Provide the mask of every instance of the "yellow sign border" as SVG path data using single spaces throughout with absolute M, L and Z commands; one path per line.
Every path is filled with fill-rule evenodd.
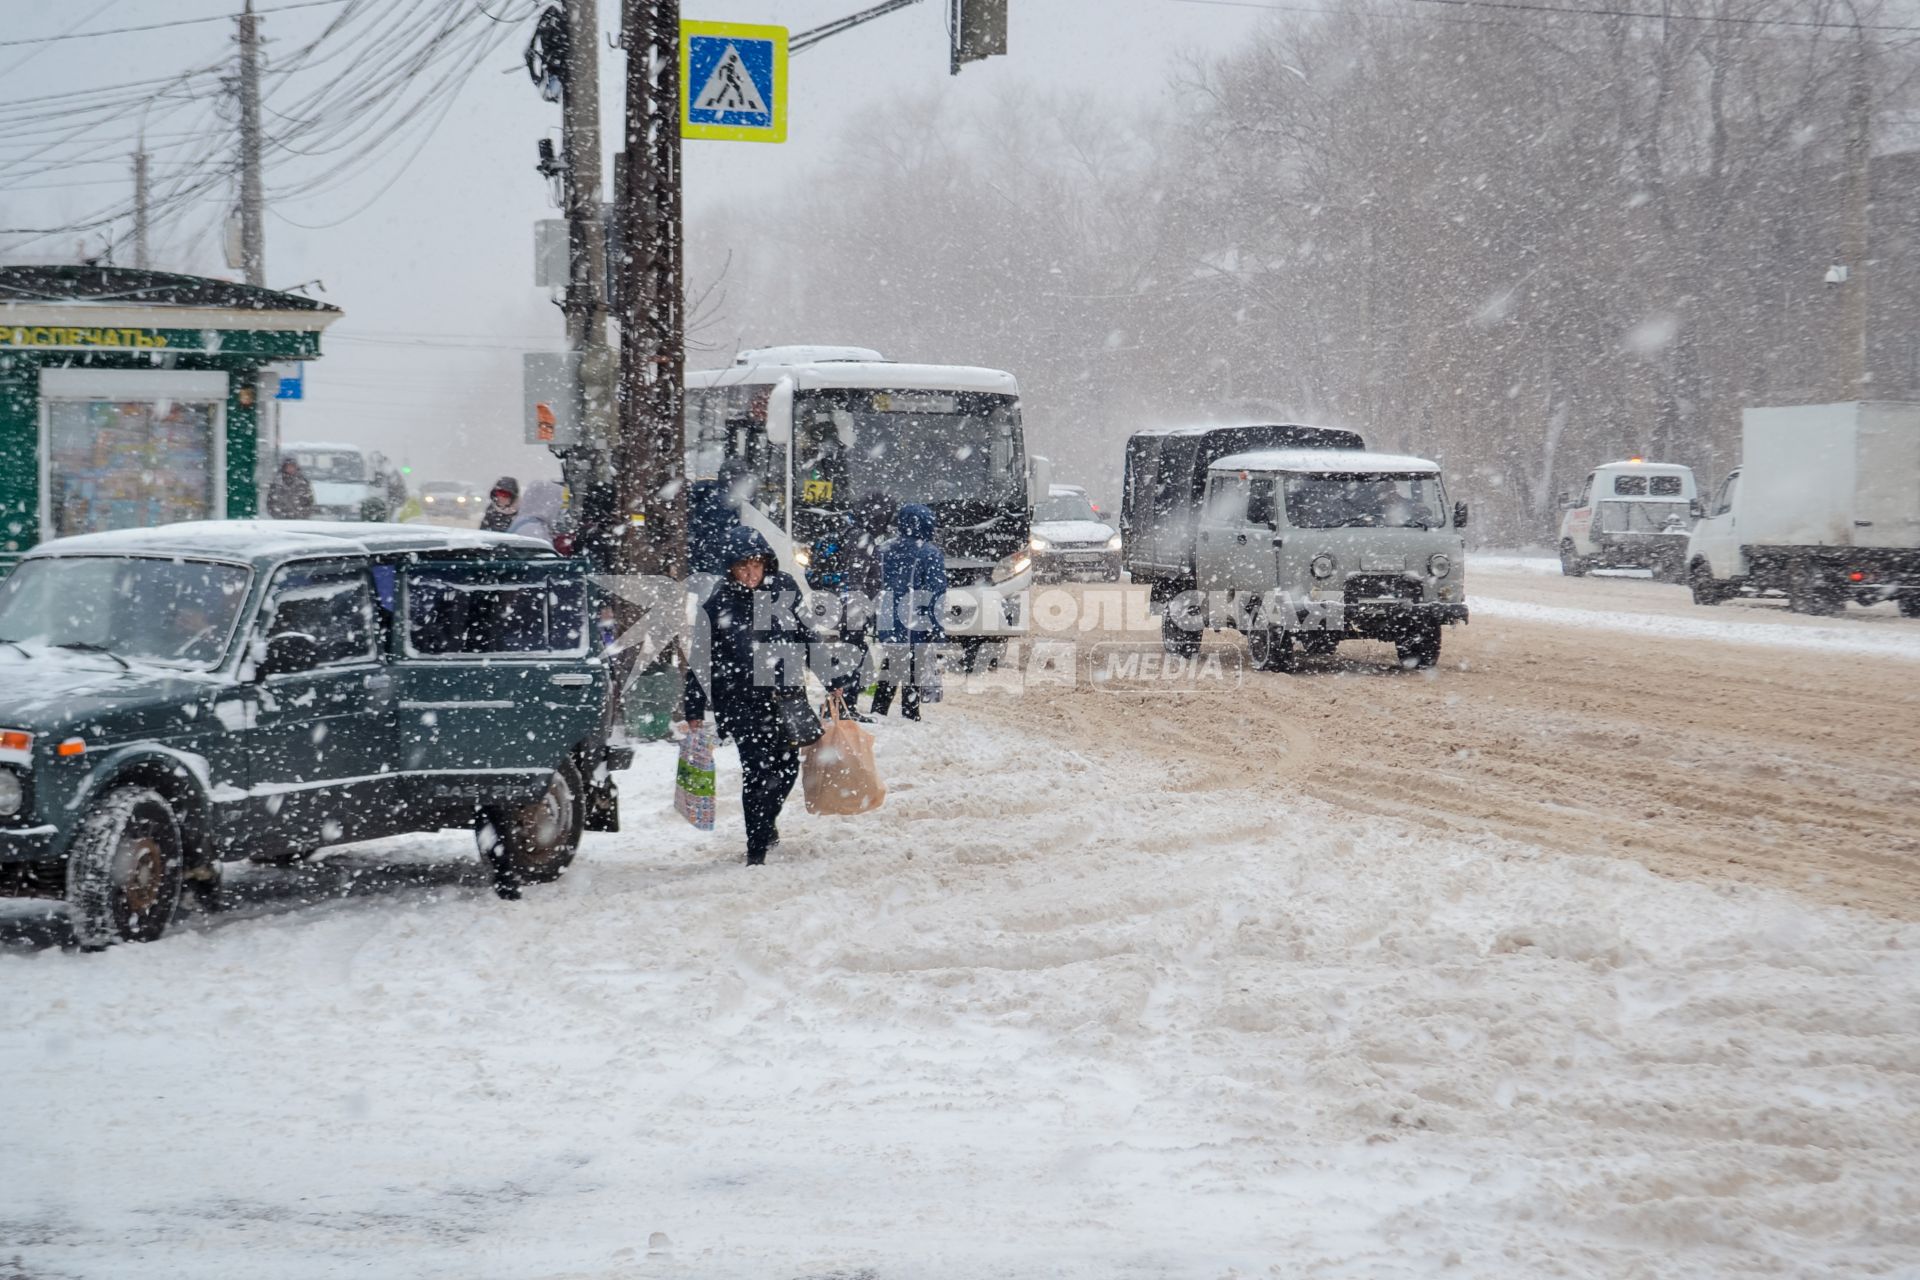
M 782 143 L 787 140 L 788 62 L 788 29 L 776 26 L 684 20 L 680 26 L 679 56 L 681 136 L 686 139 Z M 731 125 L 697 124 L 690 121 L 691 98 L 697 91 L 690 81 L 691 39 L 695 36 L 714 37 L 773 42 L 772 126 L 766 127 Z

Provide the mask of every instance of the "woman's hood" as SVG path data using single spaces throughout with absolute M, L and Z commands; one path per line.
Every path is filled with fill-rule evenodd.
M 722 543 L 723 561 L 730 570 L 733 565 L 749 559 L 760 558 L 766 562 L 768 575 L 779 571 L 780 567 L 777 556 L 768 541 L 758 530 L 746 525 L 736 525 L 728 531 Z
M 922 504 L 907 504 L 900 509 L 897 519 L 899 528 L 904 536 L 924 541 L 932 541 L 936 527 L 936 517 L 931 508 Z

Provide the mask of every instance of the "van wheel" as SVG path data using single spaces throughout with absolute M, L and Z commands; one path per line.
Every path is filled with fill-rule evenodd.
M 477 828 L 477 839 L 499 897 L 517 899 L 521 885 L 551 882 L 559 877 L 574 859 L 584 827 L 584 787 L 577 767 L 568 759 L 555 770 L 540 797 L 517 807 L 490 807 L 482 812 Z
M 1329 657 L 1336 653 L 1341 635 L 1329 632 L 1304 632 L 1297 635 L 1297 642 L 1307 655 L 1315 657 Z
M 1694 604 L 1704 606 L 1717 606 L 1727 597 L 1721 584 L 1714 579 L 1710 565 L 1703 559 L 1696 559 L 1689 567 L 1687 578 Z
M 1199 651 L 1202 638 L 1199 615 L 1191 606 L 1183 606 L 1179 599 L 1167 601 L 1162 617 L 1162 630 L 1163 648 L 1167 653 L 1179 656 L 1191 656 Z
M 1910 618 L 1920 617 L 1920 595 L 1910 594 L 1901 596 L 1897 600 L 1898 607 L 1902 616 Z
M 1586 561 L 1577 554 L 1574 544 L 1571 540 L 1563 540 L 1560 546 L 1560 559 L 1563 576 L 1577 577 L 1586 576 L 1589 567 Z
M 1396 640 L 1396 651 L 1401 666 L 1409 668 L 1431 668 L 1437 665 L 1441 649 L 1442 629 L 1438 623 L 1427 622 L 1417 624 L 1403 636 Z
M 1296 669 L 1297 657 L 1292 634 L 1280 627 L 1257 627 L 1248 633 L 1247 640 L 1250 659 L 1256 668 L 1263 671 L 1290 672 Z
M 181 895 L 185 874 L 181 837 L 175 815 L 159 793 L 133 784 L 110 789 L 86 814 L 68 857 L 67 890 L 70 925 L 81 950 L 97 951 L 119 942 L 151 942 L 161 937 L 172 920 Z

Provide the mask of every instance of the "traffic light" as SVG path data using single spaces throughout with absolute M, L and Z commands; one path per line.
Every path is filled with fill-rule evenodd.
M 1008 0 L 952 0 L 951 23 L 952 45 L 951 71 L 956 75 L 964 64 L 1008 53 Z

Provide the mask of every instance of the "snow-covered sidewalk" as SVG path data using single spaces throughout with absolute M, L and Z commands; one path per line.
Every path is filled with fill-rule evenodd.
M 89 957 L 51 950 L 0 955 L 0 1057 L 10 1114 L 0 1134 L 0 1271 L 36 1276 L 792 1277 L 871 1270 L 876 1277 L 1716 1276 L 1900 1273 L 1920 1251 L 1920 930 L 1747 889 L 1664 882 L 1624 861 L 1552 859 L 1500 841 L 1453 842 L 1337 812 L 1085 756 L 992 725 L 990 708 L 947 707 L 922 726 L 881 725 L 889 805 L 864 819 L 808 819 L 795 800 L 774 865 L 751 873 L 738 864 L 737 782 L 724 776 L 722 835 L 699 837 L 666 808 L 672 750 L 648 747 L 625 785 L 629 832 L 595 839 L 573 874 L 517 904 L 495 903 L 473 878 L 318 909 L 192 926 L 160 944 Z M 465 856 L 469 843 L 455 833 L 354 852 L 352 859 Z

